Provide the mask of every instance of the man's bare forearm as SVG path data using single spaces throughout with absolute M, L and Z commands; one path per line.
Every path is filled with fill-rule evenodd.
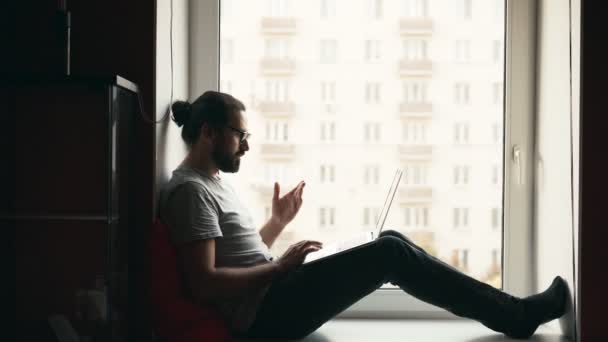
M 272 218 L 260 229 L 260 234 L 264 243 L 270 248 L 271 248 L 277 237 L 278 237 L 285 227 L 285 226 L 276 221 L 276 220 Z
M 235 299 L 243 296 L 270 283 L 281 271 L 280 266 L 274 262 L 248 267 L 241 267 L 237 268 L 227 267 L 220 267 L 205 275 L 201 275 L 195 284 L 197 284 L 193 294 L 199 301 L 206 302 Z

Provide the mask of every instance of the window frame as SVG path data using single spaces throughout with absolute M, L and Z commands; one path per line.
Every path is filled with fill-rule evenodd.
M 532 169 L 535 119 L 534 107 L 536 67 L 535 63 L 536 39 L 536 21 L 537 1 L 521 0 L 505 0 L 506 5 L 505 18 L 505 46 L 504 95 L 503 175 L 503 251 L 502 255 L 503 289 L 516 296 L 529 295 L 532 290 L 534 266 L 532 248 L 533 197 L 534 181 Z M 218 89 L 220 65 L 219 54 L 220 37 L 219 0 L 189 1 L 188 37 L 189 41 L 189 94 L 190 100 L 207 89 Z M 459 318 L 453 314 L 418 300 L 398 290 L 388 289 L 380 289 L 357 303 L 344 312 L 338 317 L 411 318 Z M 512 154 L 516 146 L 520 152 L 520 163 L 515 163 Z M 523 178 L 515 177 L 521 172 Z

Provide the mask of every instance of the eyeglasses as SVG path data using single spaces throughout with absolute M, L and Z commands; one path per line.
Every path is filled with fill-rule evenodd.
M 251 133 L 234 127 L 228 125 L 225 127 L 227 127 L 236 132 L 239 133 L 239 141 L 241 144 L 251 137 Z

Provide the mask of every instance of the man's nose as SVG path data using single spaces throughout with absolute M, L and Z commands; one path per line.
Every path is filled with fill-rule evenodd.
M 249 147 L 248 140 L 244 140 L 241 144 L 241 149 L 244 151 L 248 151 L 249 149 Z

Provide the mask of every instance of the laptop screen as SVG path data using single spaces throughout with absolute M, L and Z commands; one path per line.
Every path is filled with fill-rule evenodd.
M 378 231 L 378 237 L 382 230 L 395 195 L 401 179 L 403 172 L 401 169 L 397 169 L 394 176 L 392 181 L 391 186 L 387 195 L 384 202 L 383 207 L 379 216 L 376 224 L 376 228 Z

